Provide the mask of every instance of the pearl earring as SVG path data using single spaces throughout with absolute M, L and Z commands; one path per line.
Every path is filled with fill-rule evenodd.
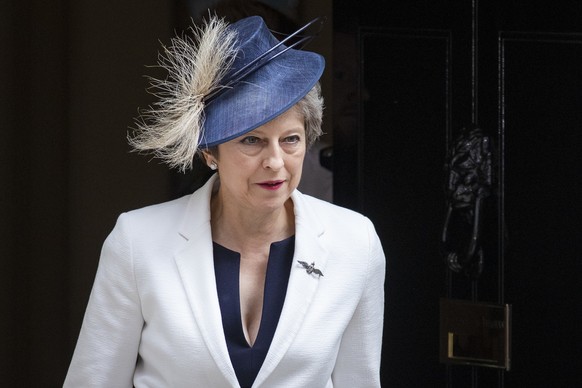
M 216 162 L 212 161 L 214 162 L 211 162 L 210 166 L 211 170 L 217 170 L 218 166 L 217 166 Z

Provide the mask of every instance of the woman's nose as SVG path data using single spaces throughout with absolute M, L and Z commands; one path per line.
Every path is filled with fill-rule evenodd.
M 263 167 L 266 168 L 277 171 L 281 169 L 284 165 L 283 156 L 283 152 L 281 148 L 279 142 L 275 143 L 271 143 L 265 150 L 266 154 L 263 162 Z

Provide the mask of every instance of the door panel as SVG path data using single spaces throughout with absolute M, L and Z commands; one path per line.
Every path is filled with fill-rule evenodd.
M 582 241 L 578 236 L 582 215 L 581 155 L 582 135 L 582 1 L 538 1 L 533 5 L 517 1 L 425 2 L 412 0 L 384 2 L 364 0 L 334 2 L 334 26 L 337 31 L 352 33 L 356 46 L 358 119 L 353 127 L 334 132 L 334 197 L 337 203 L 360 211 L 369 216 L 377 227 L 387 255 L 386 313 L 382 377 L 384 385 L 392 387 L 525 387 L 576 386 L 582 383 L 582 374 L 577 366 L 582 356 L 582 336 L 576 329 L 582 321 L 582 294 L 577 283 L 582 271 Z M 464 126 L 478 125 L 494 144 L 494 185 L 492 195 L 486 201 L 482 239 L 484 270 L 477 280 L 447 269 L 439 245 L 444 218 L 445 157 L 451 144 Z M 510 371 L 474 366 L 446 366 L 438 362 L 439 322 L 438 302 L 440 297 L 456 298 L 513 305 L 512 366 Z M 340 65 L 345 58 L 335 56 L 333 62 Z
M 582 299 L 578 285 L 582 268 L 581 259 L 582 243 L 579 237 L 582 193 L 580 178 L 582 163 L 580 158 L 582 114 L 582 78 L 579 73 L 582 62 L 582 41 L 580 35 L 548 34 L 521 34 L 503 33 L 500 40 L 501 58 L 504 64 L 501 76 L 505 111 L 501 126 L 505 141 L 505 193 L 504 198 L 508 240 L 505 269 L 506 275 L 506 295 L 513 305 L 514 323 L 514 370 L 506 376 L 509 386 L 572 386 L 582 382 L 580 367 L 582 337 L 578 327 L 582 317 Z

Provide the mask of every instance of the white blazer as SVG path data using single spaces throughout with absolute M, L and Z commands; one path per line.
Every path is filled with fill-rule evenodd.
M 194 194 L 171 201 L 122 214 L 104 244 L 98 269 L 75 352 L 64 385 L 68 387 L 194 387 L 215 388 L 240 387 L 229 357 L 223 330 L 215 280 L 209 204 L 213 186 L 217 181 L 216 176 Z M 341 388 L 378 387 L 383 323 L 385 260 L 381 244 L 371 222 L 362 215 L 296 192 L 292 194 L 296 218 L 295 253 L 284 305 L 270 348 L 253 387 Z M 313 263 L 323 272 L 323 277 L 307 273 L 297 260 Z

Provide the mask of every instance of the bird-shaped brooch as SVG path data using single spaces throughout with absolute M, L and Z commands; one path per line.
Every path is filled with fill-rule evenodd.
M 320 276 L 324 276 L 322 272 L 319 269 L 315 268 L 315 263 L 313 262 L 310 264 L 304 261 L 299 261 L 298 259 L 298 263 L 300 263 L 306 270 L 307 274 L 312 274 L 312 273 Z

